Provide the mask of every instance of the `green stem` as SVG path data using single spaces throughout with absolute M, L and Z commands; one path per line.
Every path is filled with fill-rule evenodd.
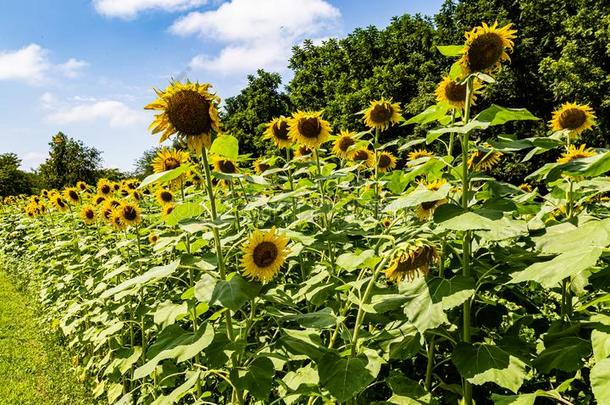
M 375 202 L 375 218 L 378 222 L 379 218 L 379 195 L 378 182 L 378 178 L 379 172 L 378 174 L 379 155 L 378 150 L 379 146 L 378 142 L 380 130 L 377 128 L 375 129 L 374 144 L 375 161 L 374 170 L 374 180 Z
M 435 339 L 433 335 L 429 341 L 427 353 L 427 364 L 425 382 L 425 387 L 426 391 L 430 392 L 431 388 L 432 378 L 432 374 L 434 363 L 434 357 Z
M 286 150 L 286 164 L 288 168 L 287 174 L 288 176 L 290 191 L 294 191 L 294 182 L 292 174 L 290 148 L 285 148 Z M 292 207 L 292 220 L 295 221 L 296 219 L 296 201 L 295 197 L 291 197 Z
M 454 132 L 450 132 L 450 136 L 448 150 L 448 156 L 453 157 L 453 150 L 454 146 L 455 134 Z M 453 126 L 455 122 L 456 110 L 452 109 L 451 119 L 450 126 L 451 127 Z

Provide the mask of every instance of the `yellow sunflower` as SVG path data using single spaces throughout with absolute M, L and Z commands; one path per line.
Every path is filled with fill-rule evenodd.
M 154 244 L 158 241 L 159 237 L 158 235 L 154 233 L 150 233 L 148 236 L 148 240 L 150 244 Z
M 411 161 L 421 158 L 426 157 L 431 157 L 435 155 L 431 152 L 424 149 L 418 149 L 420 150 L 415 150 L 409 153 L 407 158 Z
M 270 169 L 271 167 L 266 161 L 265 159 L 259 158 L 253 163 L 253 164 L 255 172 L 258 174 L 261 174 Z
M 375 163 L 375 156 L 374 152 L 369 149 L 365 147 L 362 147 L 355 150 L 352 156 L 352 161 L 358 164 L 361 168 L 374 167 Z
M 71 187 L 65 189 L 63 195 L 64 193 L 64 198 L 74 204 L 80 203 L 81 199 L 77 188 L 73 187 Z
M 470 155 L 468 161 L 468 165 L 469 169 L 473 170 L 474 169 L 484 171 L 489 170 L 499 163 L 500 159 L 503 155 L 500 151 L 482 150 L 474 150 Z
M 302 145 L 299 145 L 295 151 L 294 155 L 296 159 L 303 160 L 307 160 L 312 159 L 314 155 L 313 156 L 314 151 L 310 148 L 306 146 Z
M 410 281 L 420 275 L 425 276 L 428 272 L 431 265 L 438 261 L 439 255 L 435 246 L 431 243 L 420 240 L 416 240 L 403 249 L 396 253 L 390 265 L 385 271 L 386 277 L 390 280 L 398 283 L 405 279 Z
M 170 190 L 162 188 L 159 188 L 155 193 L 155 197 L 157 201 L 158 201 L 160 205 L 171 204 L 174 200 L 174 196 L 172 192 Z
M 220 100 L 217 96 L 209 92 L 211 85 L 207 83 L 173 82 L 163 91 L 155 89 L 158 98 L 153 102 L 145 107 L 145 109 L 161 111 L 149 127 L 153 134 L 161 133 L 160 144 L 175 133 L 179 138 L 186 139 L 189 148 L 196 153 L 201 153 L 204 147 L 209 148 L 211 144 L 212 130 L 219 132 L 220 121 L 217 106 Z
M 239 172 L 237 162 L 218 156 L 213 156 L 213 166 L 215 171 L 220 173 L 229 174 L 235 174 Z
M 326 142 L 330 134 L 330 126 L 329 122 L 321 118 L 322 111 L 314 112 L 307 112 L 299 111 L 291 115 L 293 116 L 289 119 L 288 126 L 289 129 L 288 133 L 291 140 L 301 145 L 314 149 Z
M 106 220 L 107 221 L 111 221 L 112 215 L 113 212 L 115 208 L 112 205 L 110 201 L 105 201 L 101 207 L 100 206 L 99 213 L 100 217 Z
M 140 223 L 142 219 L 141 216 L 141 212 L 140 207 L 136 204 L 130 202 L 124 201 L 117 209 L 120 213 L 122 221 L 126 226 L 136 225 Z
M 170 203 L 171 204 L 166 204 L 162 207 L 162 211 L 161 212 L 163 217 L 166 217 L 170 215 L 173 211 L 175 207 L 175 205 Z
M 379 153 L 377 168 L 379 173 L 384 173 L 393 170 L 396 166 L 397 159 L 391 152 L 383 151 Z
M 141 192 L 137 190 L 133 190 L 130 195 L 133 198 L 137 201 L 140 201 L 142 198 L 143 197 Z
M 113 227 L 117 230 L 120 231 L 124 230 L 128 227 L 127 226 L 124 222 L 122 213 L 120 209 L 116 208 L 111 211 L 110 218 L 110 222 Z
M 88 190 L 88 186 L 85 182 L 81 181 L 79 181 L 76 186 L 80 191 L 84 191 L 83 192 Z
M 387 129 L 398 122 L 402 119 L 401 112 L 401 108 L 399 103 L 392 103 L 392 100 L 387 100 L 383 97 L 379 100 L 371 101 L 369 107 L 364 112 L 364 122 L 367 127 L 377 129 L 383 131 Z
M 517 187 L 519 188 L 519 189 L 527 193 L 529 193 L 533 191 L 533 189 L 531 185 L 527 183 L 523 183 Z
M 106 197 L 102 195 L 97 195 L 94 201 L 95 205 L 99 205 L 105 202 L 106 201 Z
M 584 105 L 573 103 L 564 103 L 558 110 L 554 111 L 552 119 L 549 123 L 550 127 L 554 131 L 568 130 L 570 138 L 576 138 L 584 131 L 591 128 L 596 125 L 596 117 L 592 108 L 588 105 L 584 104 Z
M 95 209 L 92 205 L 88 204 L 86 205 L 85 205 L 81 208 L 80 215 L 84 223 L 89 225 L 90 224 L 94 223 L 96 218 Z
M 559 163 L 563 164 L 568 163 L 574 160 L 594 156 L 597 154 L 593 149 L 587 148 L 584 144 L 577 148 L 573 145 L 570 145 L 557 161 Z
M 353 149 L 354 148 L 350 149 L 356 142 L 355 134 L 356 133 L 344 130 L 340 130 L 340 135 L 334 143 L 332 151 L 335 155 L 342 159 L 351 159 L 354 152 Z
M 265 231 L 255 230 L 243 248 L 244 255 L 242 261 L 245 276 L 265 282 L 269 281 L 277 274 L 284 263 L 288 252 L 287 246 L 289 239 L 285 236 L 277 233 L 274 226 L 271 230 Z
M 496 20 L 493 25 L 489 26 L 485 23 L 472 29 L 470 32 L 465 33 L 466 41 L 463 55 L 460 61 L 463 71 L 467 74 L 479 72 L 489 73 L 495 71 L 500 67 L 502 62 L 506 60 L 511 61 L 507 51 L 512 52 L 514 45 L 516 30 L 512 29 L 512 24 L 508 24 L 503 27 L 499 28 Z
M 438 207 L 447 203 L 447 199 L 440 199 L 421 203 L 416 207 L 415 212 L 418 219 L 423 220 L 427 220 L 431 218 L 435 211 Z M 443 185 L 447 183 L 445 179 L 439 179 L 429 183 L 425 181 L 420 181 L 419 184 L 426 187 L 429 191 L 438 191 Z
M 157 156 L 153 159 L 152 164 L 153 169 L 155 173 L 158 173 L 170 170 L 175 169 L 183 164 L 187 163 L 189 159 L 189 155 L 187 152 L 174 149 L 163 148 L 158 152 Z
M 292 143 L 289 136 L 289 120 L 284 117 L 279 117 L 274 119 L 267 124 L 267 128 L 264 133 L 264 137 L 271 140 L 275 143 L 278 148 L 285 148 L 289 147 Z
M 69 207 L 67 202 L 58 194 L 55 194 L 51 199 L 51 204 L 59 211 L 65 211 L 69 210 Z
M 110 195 L 113 191 L 113 188 L 112 183 L 107 179 L 103 178 L 98 180 L 97 185 L 97 193 L 101 195 L 106 196 Z
M 467 84 L 452 79 L 447 75 L 438 86 L 435 92 L 437 101 L 440 102 L 446 102 L 452 107 L 461 109 L 465 107 Z M 473 82 L 473 90 L 471 98 L 471 103 L 474 104 L 481 87 L 481 83 L 477 78 Z

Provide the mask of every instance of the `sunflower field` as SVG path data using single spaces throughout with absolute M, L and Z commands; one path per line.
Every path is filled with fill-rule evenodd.
M 44 310 L 41 316 L 69 347 L 80 380 L 91 386 L 95 399 L 112 404 L 328 404 L 610 404 L 610 177 L 610 151 L 590 148 L 578 142 L 581 134 L 597 124 L 594 110 L 576 101 L 559 106 L 552 117 L 536 117 L 525 109 L 477 104 L 477 97 L 510 59 L 517 33 L 512 25 L 481 24 L 465 34 L 465 43 L 438 47 L 443 56 L 457 59 L 436 89 L 437 103 L 414 117 L 404 118 L 400 104 L 390 99 L 374 100 L 361 111 L 361 132 L 332 128 L 322 111 L 298 111 L 269 123 L 264 137 L 276 147 L 273 155 L 256 157 L 240 155 L 238 139 L 223 131 L 218 112 L 220 100 L 207 83 L 174 81 L 144 108 L 157 112 L 149 130 L 162 141 L 175 140 L 184 148 L 163 148 L 153 162 L 154 174 L 142 180 L 81 182 L 63 190 L 45 190 L 38 196 L 8 197 L 0 207 L 0 257 L 15 280 L 35 287 Z M 525 152 L 524 162 L 556 152 L 561 157 L 527 176 L 519 186 L 494 180 L 488 173 L 509 154 Z M 505 133 L 492 139 L 483 136 L 487 129 L 515 121 L 548 120 L 550 129 L 544 138 Z M 384 141 L 384 132 L 393 126 L 425 126 L 425 139 Z

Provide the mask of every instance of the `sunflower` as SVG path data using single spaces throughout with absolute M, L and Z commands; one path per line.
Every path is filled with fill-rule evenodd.
M 293 116 L 289 119 L 288 126 L 289 130 L 288 133 L 291 140 L 301 145 L 307 146 L 312 149 L 317 148 L 327 140 L 330 134 L 330 126 L 329 122 L 321 118 L 322 111 L 314 112 L 307 112 L 299 111 L 291 115 Z
M 295 151 L 295 152 L 294 156 L 300 160 L 307 160 L 311 159 L 314 155 L 313 156 L 314 151 L 310 148 L 304 145 L 299 145 Z
M 69 207 L 66 201 L 59 194 L 55 194 L 51 199 L 51 203 L 57 210 L 62 211 L 66 211 L 70 208 Z
M 341 130 L 340 135 L 335 142 L 333 146 L 332 152 L 340 158 L 345 159 L 351 159 L 354 151 L 349 149 L 356 143 L 355 134 L 356 133 L 344 130 Z
M 260 158 L 258 158 L 253 164 L 255 172 L 258 174 L 261 174 L 270 169 L 271 167 L 264 159 Z
M 275 143 L 278 148 L 285 148 L 289 147 L 292 143 L 289 136 L 289 120 L 284 117 L 279 117 L 274 119 L 267 124 L 267 129 L 265 130 L 264 137 L 271 140 Z
M 159 188 L 155 193 L 155 197 L 159 204 L 162 205 L 173 203 L 174 199 L 173 193 L 169 189 Z
M 174 169 L 189 161 L 189 155 L 187 152 L 174 149 L 163 148 L 158 152 L 157 156 L 153 159 L 152 164 L 153 169 L 155 173 L 158 173 Z
M 370 167 L 374 167 L 375 163 L 375 156 L 374 152 L 367 148 L 363 147 L 354 151 L 352 157 L 352 161 L 358 164 L 362 168 Z
M 149 127 L 153 134 L 162 132 L 159 143 L 163 142 L 173 134 L 177 134 L 179 138 L 185 138 L 190 149 L 200 154 L 204 147 L 209 148 L 211 144 L 212 129 L 218 133 L 220 124 L 217 104 L 221 101 L 217 96 L 209 92 L 211 85 L 207 83 L 192 83 L 187 81 L 186 83 L 176 82 L 171 83 L 164 91 L 154 89 L 158 96 L 155 101 L 145 107 L 145 109 L 161 111 Z
M 396 167 L 396 163 L 397 159 L 391 152 L 383 151 L 379 153 L 377 168 L 379 173 L 384 173 L 392 170 Z
M 483 171 L 489 170 L 498 163 L 503 155 L 502 153 L 497 151 L 483 150 L 476 150 L 471 153 L 467 163 L 470 170 L 475 169 Z
M 428 242 L 420 240 L 416 240 L 395 255 L 390 265 L 385 271 L 386 277 L 390 280 L 398 283 L 405 279 L 412 280 L 421 274 L 425 276 L 428 273 L 430 265 L 438 261 L 439 255 L 436 247 Z
M 421 158 L 426 157 L 431 157 L 435 155 L 431 152 L 424 149 L 418 149 L 420 150 L 415 150 L 409 153 L 407 158 L 411 161 Z
M 125 225 L 125 226 L 136 225 L 140 223 L 142 219 L 141 216 L 141 211 L 138 205 L 128 202 L 124 201 L 117 209 L 120 213 L 122 221 Z
M 583 105 L 572 103 L 564 103 L 558 110 L 554 111 L 552 119 L 549 123 L 550 127 L 554 131 L 568 130 L 570 138 L 576 138 L 584 131 L 591 128 L 596 125 L 596 117 L 592 108 L 588 105 Z
M 415 210 L 415 213 L 418 219 L 422 220 L 426 220 L 430 219 L 434 212 L 438 207 L 447 203 L 447 199 L 439 199 L 441 200 L 436 200 L 424 202 L 418 205 Z M 428 183 L 424 181 L 419 182 L 420 185 L 425 186 L 428 190 L 433 191 L 438 191 L 443 185 L 447 183 L 445 179 L 439 179 Z
M 563 164 L 568 163 L 574 160 L 594 156 L 597 154 L 593 149 L 587 148 L 584 144 L 577 148 L 573 145 L 570 145 L 557 161 L 559 163 Z
M 95 210 L 93 206 L 89 204 L 83 206 L 80 212 L 80 215 L 85 224 L 91 224 L 95 222 L 96 214 L 95 215 Z
M 519 189 L 527 193 L 529 193 L 533 191 L 533 189 L 531 185 L 527 183 L 523 183 L 517 187 L 519 188 Z
M 377 129 L 384 131 L 392 125 L 398 122 L 402 119 L 401 112 L 401 108 L 399 103 L 392 103 L 392 100 L 387 100 L 383 97 L 379 100 L 371 101 L 369 107 L 364 112 L 364 122 L 367 127 Z
M 439 84 L 435 92 L 437 101 L 440 102 L 446 102 L 452 107 L 461 109 L 465 107 L 467 84 L 451 79 L 448 75 Z M 473 82 L 473 89 L 471 97 L 471 103 L 474 104 L 482 84 L 476 78 Z
M 165 204 L 162 208 L 162 216 L 165 217 L 169 216 L 173 211 L 175 207 L 175 205 L 170 203 L 171 204 Z
M 130 195 L 133 198 L 137 201 L 139 201 L 141 200 L 143 196 L 141 192 L 137 190 L 133 190 Z
M 470 32 L 465 33 L 466 42 L 463 55 L 460 61 L 463 71 L 467 74 L 479 72 L 490 73 L 499 68 L 502 62 L 506 60 L 511 61 L 507 51 L 512 52 L 514 45 L 513 40 L 517 31 L 512 29 L 512 24 L 508 24 L 503 27 L 498 28 L 497 20 L 493 25 L 489 26 L 485 23 L 472 29 Z
M 83 192 L 88 190 L 88 186 L 85 182 L 81 181 L 79 181 L 76 186 L 80 191 L 84 191 Z
M 148 240 L 150 244 L 154 244 L 158 241 L 159 237 L 158 235 L 154 233 L 150 233 L 148 236 Z
M 217 156 L 213 156 L 213 166 L 215 171 L 220 173 L 229 174 L 235 174 L 239 172 L 238 168 L 237 163 L 229 159 L 224 158 Z
M 388 217 L 384 217 L 381 222 L 384 227 L 387 228 L 392 224 L 392 219 Z
M 270 281 L 279 271 L 286 259 L 288 252 L 287 246 L 289 239 L 283 235 L 277 234 L 274 226 L 271 230 L 267 231 L 256 230 L 251 236 L 247 243 L 244 244 L 243 249 L 244 255 L 242 261 L 242 266 L 244 270 L 244 275 L 264 282 Z
M 63 194 L 65 199 L 75 204 L 79 203 L 81 200 L 79 193 L 77 188 L 73 187 L 72 187 L 65 189 Z
M 126 230 L 127 226 L 124 222 L 122 213 L 120 209 L 115 209 L 111 211 L 110 218 L 110 222 L 115 229 L 119 231 Z
M 97 185 L 97 193 L 100 195 L 107 196 L 113 192 L 113 188 L 112 183 L 107 179 L 103 178 L 98 180 Z
M 114 208 L 110 202 L 111 201 L 106 201 L 101 207 L 99 212 L 100 216 L 101 217 L 107 221 L 111 221 L 112 215 Z

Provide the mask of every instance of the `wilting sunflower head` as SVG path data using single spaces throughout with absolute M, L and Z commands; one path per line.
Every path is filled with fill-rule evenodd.
M 100 195 L 107 196 L 111 194 L 114 190 L 113 189 L 112 183 L 107 179 L 103 178 L 98 180 L 97 187 L 97 193 Z
M 396 253 L 395 254 L 392 261 L 389 266 L 385 271 L 386 277 L 390 280 L 398 283 L 405 279 L 410 281 L 422 274 L 424 277 L 428 272 L 431 265 L 438 261 L 439 257 L 436 247 L 430 242 L 418 239 Z
M 584 144 L 577 147 L 571 144 L 556 162 L 563 164 L 568 163 L 575 160 L 589 157 L 594 156 L 597 154 L 592 148 L 587 148 Z
M 155 192 L 155 197 L 159 204 L 163 206 L 163 205 L 170 204 L 174 201 L 174 195 L 169 189 L 161 188 Z
M 358 164 L 361 169 L 369 168 L 374 167 L 375 163 L 375 156 L 374 152 L 369 149 L 365 147 L 362 147 L 355 150 L 352 156 L 352 161 L 357 164 Z
M 497 151 L 484 149 L 485 150 L 477 150 L 473 151 L 470 155 L 467 163 L 469 169 L 473 170 L 477 170 L 484 171 L 489 170 L 495 166 L 500 160 L 503 155 L 501 152 Z
M 82 207 L 80 213 L 81 218 L 85 224 L 91 224 L 95 222 L 96 216 L 95 209 L 93 205 L 87 204 Z
M 142 218 L 141 217 L 141 212 L 140 207 L 136 204 L 127 201 L 123 201 L 117 209 L 120 213 L 122 221 L 125 225 L 125 226 L 136 225 L 140 223 Z
M 576 138 L 584 131 L 589 129 L 596 125 L 596 117 L 592 108 L 588 105 L 584 105 L 573 103 L 564 103 L 558 110 L 554 111 L 552 119 L 549 123 L 550 127 L 554 131 L 568 130 L 570 138 Z
M 213 166 L 215 171 L 220 173 L 229 174 L 235 174 L 239 172 L 237 163 L 229 159 L 218 156 L 213 156 Z
M 446 76 L 437 87 L 435 92 L 437 101 L 440 102 L 447 102 L 451 107 L 461 109 L 465 107 L 467 84 L 452 79 L 448 76 Z M 475 79 L 473 82 L 473 89 L 471 97 L 471 103 L 474 104 L 476 100 L 477 96 L 480 92 L 481 84 L 479 80 Z
M 264 137 L 271 140 L 275 143 L 278 148 L 286 148 L 291 146 L 292 142 L 289 136 L 289 120 L 284 117 L 278 117 L 269 122 L 266 129 L 264 133 Z
M 154 244 L 158 241 L 159 237 L 158 235 L 154 233 L 150 233 L 148 236 L 148 240 L 150 244 Z
M 145 109 L 161 111 L 149 127 L 153 134 L 161 133 L 160 144 L 174 134 L 186 139 L 191 148 L 210 147 L 212 130 L 219 132 L 220 121 L 217 106 L 220 100 L 217 96 L 209 92 L 211 85 L 206 83 L 188 83 L 173 82 L 163 91 L 155 90 L 158 96 L 156 100 L 145 107 Z M 202 148 L 194 152 L 201 152 Z
M 74 187 L 69 187 L 71 188 L 66 188 L 64 191 L 64 198 L 74 204 L 75 204 L 79 203 L 81 199 L 79 193 L 78 188 Z
M 253 164 L 255 172 L 258 174 L 262 174 L 263 173 L 271 168 L 271 165 L 267 163 L 265 159 L 261 158 L 258 158 Z
M 364 122 L 367 127 L 377 129 L 383 131 L 387 129 L 398 122 L 402 119 L 401 112 L 401 108 L 399 103 L 392 103 L 392 100 L 386 100 L 384 97 L 379 100 L 371 101 L 369 107 L 364 112 Z
M 396 166 L 397 159 L 392 153 L 385 151 L 379 152 L 378 163 L 378 173 L 384 173 L 393 170 Z
M 181 166 L 189 161 L 189 155 L 187 152 L 174 149 L 163 148 L 158 152 L 157 156 L 153 159 L 152 164 L 153 169 L 155 173 L 158 173 L 174 169 Z
M 407 158 L 411 161 L 421 158 L 426 157 L 431 157 L 435 155 L 431 152 L 424 149 L 418 149 L 420 150 L 415 150 L 411 152 L 410 151 Z
M 506 51 L 511 52 L 513 51 L 515 35 L 517 31 L 512 29 L 512 24 L 508 24 L 503 27 L 499 28 L 497 21 L 489 27 L 485 22 L 465 34 L 466 39 L 463 56 L 460 61 L 463 71 L 467 74 L 479 72 L 488 73 L 498 69 L 503 61 L 511 59 Z
M 314 149 L 318 147 L 328 140 L 330 133 L 330 126 L 329 122 L 321 118 L 323 111 L 309 112 L 298 111 L 292 115 L 288 122 L 289 134 L 290 139 L 294 142 L 308 147 Z
M 269 281 L 276 276 L 286 259 L 288 252 L 287 246 L 289 239 L 285 236 L 277 233 L 274 226 L 271 230 L 267 231 L 256 230 L 244 245 L 243 248 L 244 255 L 242 261 L 242 266 L 245 276 L 264 282 Z
M 295 158 L 297 158 L 300 160 L 307 160 L 312 159 L 314 155 L 314 151 L 310 148 L 304 145 L 299 145 L 296 149 L 294 154 Z
M 338 157 L 342 159 L 351 159 L 354 151 L 351 147 L 356 144 L 355 134 L 356 133 L 344 130 L 341 130 L 339 138 L 337 138 L 333 146 L 332 152 Z

